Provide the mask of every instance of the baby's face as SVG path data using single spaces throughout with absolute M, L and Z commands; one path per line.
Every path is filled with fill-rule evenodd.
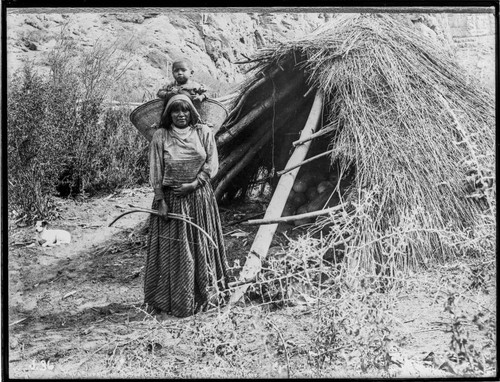
M 189 67 L 187 63 L 183 62 L 180 62 L 175 64 L 172 69 L 173 76 L 177 83 L 182 85 L 186 83 L 191 76 L 193 72 L 191 68 Z

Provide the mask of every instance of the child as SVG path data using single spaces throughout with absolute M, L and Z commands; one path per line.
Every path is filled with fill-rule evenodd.
M 199 109 L 200 103 L 208 97 L 205 95 L 206 90 L 203 85 L 193 81 L 190 78 L 194 72 L 190 61 L 186 59 L 182 59 L 174 62 L 172 66 L 172 72 L 174 79 L 174 81 L 166 85 L 159 90 L 157 94 L 157 97 L 164 100 L 166 105 L 171 96 L 178 94 L 184 94 L 190 97 L 197 109 Z

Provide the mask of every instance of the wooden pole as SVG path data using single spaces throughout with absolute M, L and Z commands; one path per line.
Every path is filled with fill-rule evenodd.
M 227 174 L 233 166 L 241 160 L 247 151 L 259 141 L 263 135 L 265 135 L 268 131 L 267 126 L 261 126 L 249 139 L 240 145 L 235 148 L 227 157 L 220 161 L 219 166 L 218 172 L 211 180 L 214 185 L 217 182 Z
M 305 139 L 300 139 L 294 142 L 293 143 L 294 148 L 295 147 L 308 141 L 315 139 L 328 133 L 336 130 L 337 128 L 337 126 L 329 126 L 331 127 L 326 127 L 317 132 L 309 137 Z
M 319 216 L 340 210 L 345 208 L 347 204 L 342 204 L 334 207 L 329 208 L 317 211 L 309 212 L 297 215 L 268 219 L 260 219 L 244 221 L 241 223 L 244 225 L 264 225 L 278 223 L 300 220 L 306 218 L 310 218 Z
M 277 103 L 286 97 L 295 88 L 300 85 L 300 81 L 290 81 L 283 89 L 278 90 L 275 98 L 269 97 L 261 104 L 243 117 L 234 125 L 229 129 L 216 137 L 217 147 L 226 144 L 233 139 L 240 133 L 245 130 L 247 126 L 273 106 L 274 103 Z
M 272 129 L 273 118 L 270 117 L 269 120 L 255 131 L 252 131 L 251 137 L 235 149 L 225 158 L 220 163 L 218 172 L 212 180 L 212 184 L 216 182 L 228 173 L 227 172 L 239 161 L 249 149 L 249 148 L 255 145 L 258 140 L 270 130 Z M 285 107 L 280 109 L 280 110 L 274 118 L 276 122 L 275 129 L 275 133 L 282 128 L 291 117 L 291 116 L 295 116 L 295 112 L 299 104 L 297 101 L 289 104 Z
M 272 132 L 273 131 L 269 130 L 259 139 L 254 146 L 249 149 L 241 159 L 224 177 L 217 186 L 216 190 L 214 192 L 216 199 L 219 200 L 223 196 L 223 192 L 235 176 L 244 168 L 250 163 L 253 158 L 266 142 L 270 139 Z
M 219 201 L 227 187 L 229 186 L 231 182 L 252 160 L 258 152 L 270 139 L 273 133 L 271 126 L 272 121 L 268 121 L 265 125 L 260 127 L 256 134 L 247 142 L 235 151 L 235 155 L 222 161 L 219 167 L 219 176 L 214 177 L 214 181 L 221 179 L 214 192 L 217 200 Z M 297 109 L 297 104 L 291 102 L 286 108 L 282 109 L 276 117 L 277 121 L 284 121 L 275 125 L 274 133 L 275 133 L 287 125 L 288 120 L 293 116 L 293 112 Z
M 263 73 L 263 77 L 256 81 L 249 89 L 245 90 L 245 94 L 239 99 L 238 103 L 234 106 L 226 119 L 227 120 L 226 125 L 229 126 L 233 119 L 233 117 L 237 118 L 239 115 L 243 103 L 250 93 L 263 84 L 268 81 L 280 71 L 280 68 L 277 67 L 272 71 L 268 74 Z M 236 117 L 235 116 L 236 112 L 237 113 Z
M 250 280 L 260 271 L 262 262 L 266 257 L 273 237 L 278 225 L 278 224 L 260 226 L 248 255 L 244 266 L 240 274 L 239 281 L 245 281 Z M 264 219 L 272 219 L 281 216 L 282 212 L 298 171 L 297 169 L 287 173 L 281 177 L 266 211 Z M 317 91 L 309 116 L 301 133 L 301 138 L 304 138 L 314 133 L 322 114 L 323 104 L 323 95 L 321 91 Z M 310 143 L 307 143 L 296 148 L 292 154 L 288 162 L 290 166 L 302 161 L 306 156 L 309 149 Z M 237 302 L 243 295 L 248 288 L 248 284 L 238 287 L 232 294 L 229 302 L 228 307 Z
M 301 162 L 277 172 L 277 175 L 281 176 L 282 175 L 298 167 L 300 167 L 304 164 L 308 163 L 320 158 L 328 155 L 334 151 L 334 149 L 327 151 L 319 154 Z

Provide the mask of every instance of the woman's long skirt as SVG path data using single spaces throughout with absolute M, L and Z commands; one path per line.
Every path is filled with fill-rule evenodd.
M 227 279 L 227 263 L 221 223 L 217 204 L 211 185 L 207 183 L 199 187 L 187 196 L 181 197 L 175 196 L 172 190 L 165 189 L 164 193 L 169 212 L 185 215 L 191 217 L 191 221 L 203 228 L 217 244 L 217 248 L 196 228 L 191 225 L 176 219 L 165 220 L 155 215 L 151 215 L 150 222 L 144 284 L 145 302 L 149 306 L 175 316 L 182 317 L 192 315 L 202 308 L 213 294 L 216 287 L 224 286 Z M 159 202 L 154 200 L 152 208 L 157 210 Z

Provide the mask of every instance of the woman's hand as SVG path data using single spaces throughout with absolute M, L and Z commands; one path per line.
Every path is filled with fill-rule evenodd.
M 176 196 L 185 196 L 194 191 L 198 186 L 198 181 L 196 178 L 196 180 L 190 183 L 184 183 L 179 186 L 173 188 L 173 191 Z
M 165 200 L 163 199 L 159 201 L 161 202 L 160 203 L 158 207 L 158 212 L 163 219 L 168 220 L 167 213 L 168 215 L 168 206 Z

